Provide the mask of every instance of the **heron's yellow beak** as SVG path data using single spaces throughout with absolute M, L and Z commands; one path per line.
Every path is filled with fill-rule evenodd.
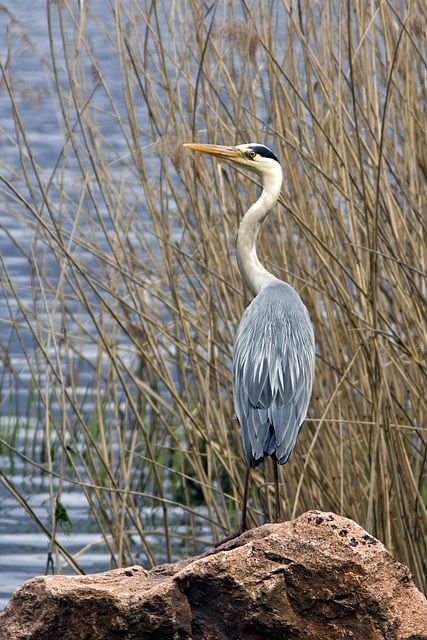
M 210 144 L 190 143 L 185 143 L 184 146 L 189 149 L 211 155 L 216 157 L 223 158 L 227 160 L 236 160 L 242 157 L 242 151 L 236 147 Z

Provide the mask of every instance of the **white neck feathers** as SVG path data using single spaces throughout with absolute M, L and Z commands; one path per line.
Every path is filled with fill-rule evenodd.
M 237 239 L 237 251 L 238 263 L 244 282 L 254 295 L 258 294 L 261 288 L 268 282 L 278 280 L 260 262 L 257 255 L 256 244 L 258 234 L 264 220 L 279 197 L 282 181 L 282 169 L 276 162 L 274 168 L 263 174 L 263 190 L 261 196 L 248 210 L 242 219 L 239 228 Z

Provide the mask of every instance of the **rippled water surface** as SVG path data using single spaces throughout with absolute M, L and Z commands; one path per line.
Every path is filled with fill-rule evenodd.
M 0 485 L 0 609 L 4 608 L 13 592 L 25 581 L 37 575 L 52 571 L 49 567 L 49 541 L 30 517 L 26 517 L 17 501 Z M 67 492 L 64 499 L 70 519 L 73 523 L 73 529 L 70 534 L 60 533 L 57 540 L 66 547 L 72 555 L 90 544 L 91 551 L 85 551 L 80 564 L 82 570 L 87 573 L 109 569 L 110 558 L 98 533 L 88 533 L 88 521 L 87 506 L 82 504 L 80 493 Z M 21 475 L 14 478 L 17 485 L 25 496 L 30 506 L 36 509 L 46 523 L 48 519 L 49 511 L 49 494 L 42 490 L 26 488 Z M 63 573 L 76 574 L 73 570 L 64 568 Z M 3 466 L 4 460 L 0 460 Z
M 16 83 L 15 92 L 20 116 L 41 176 L 47 182 L 60 153 L 64 138 L 59 126 L 58 104 L 53 87 L 47 17 L 46 3 L 28 0 L 3 2 L 0 14 L 0 60 L 6 71 L 12 58 Z M 13 591 L 27 579 L 51 570 L 48 538 L 4 484 L 0 482 L 0 609 L 4 607 Z M 8 359 L 8 368 L 0 366 L 1 379 L 11 367 L 16 374 L 16 385 L 8 395 L 1 398 L 0 406 L 3 428 L 7 430 L 7 423 L 25 423 L 31 377 L 26 354 L 33 352 L 33 335 L 23 324 L 14 330 L 11 321 L 22 313 L 17 304 L 15 296 L 11 297 L 0 304 L 0 343 Z M 13 215 L 6 209 L 2 210 L 0 221 L 0 267 L 3 280 L 8 279 L 13 285 L 24 308 L 33 306 L 32 289 L 34 274 L 26 257 L 30 258 L 35 249 L 33 242 L 35 227 L 28 225 L 25 209 L 15 204 L 10 210 L 22 211 L 22 215 Z M 71 532 L 59 532 L 58 539 L 72 555 L 90 545 L 78 561 L 83 572 L 101 571 L 110 568 L 110 557 L 88 512 L 88 506 L 81 493 L 67 485 L 61 498 L 72 524 Z M 51 500 L 49 486 L 41 486 L 37 471 L 3 450 L 0 454 L 0 470 L 47 528 L 51 528 Z M 102 28 L 89 19 L 86 33 L 116 104 L 120 107 L 121 84 L 119 69 L 111 47 L 106 47 L 101 33 L 114 32 L 111 5 L 103 0 L 90 0 L 92 14 L 101 16 Z M 30 197 L 22 173 L 22 165 L 16 138 L 16 127 L 10 97 L 2 85 L 0 92 L 0 172 L 5 179 L 17 185 L 22 196 Z M 116 128 L 108 129 L 111 105 L 103 102 L 102 91 L 99 97 L 100 126 L 108 131 L 110 143 L 117 148 L 124 144 Z M 79 382 L 83 393 L 93 373 L 92 364 L 97 356 L 88 339 L 84 352 L 88 364 L 87 371 L 82 370 Z M 25 442 L 15 441 L 14 446 L 23 452 L 44 436 L 25 427 Z M 64 181 L 77 195 L 81 178 L 77 169 L 74 175 L 71 158 Z M 55 273 L 58 264 L 46 248 L 43 258 L 46 270 Z M 52 32 L 56 50 L 60 52 L 61 42 L 59 27 L 54 18 Z M 2 186 L 4 199 L 13 202 L 13 195 Z M 65 71 L 59 63 L 59 78 Z M 70 568 L 63 568 L 64 573 L 75 573 Z M 52 15 L 55 16 L 55 3 L 51 3 Z M 51 559 L 57 570 L 55 555 Z M 102 119 L 103 109 L 105 113 L 105 125 Z M 92 257 L 87 256 L 87 267 Z M 55 197 L 52 189 L 49 196 Z

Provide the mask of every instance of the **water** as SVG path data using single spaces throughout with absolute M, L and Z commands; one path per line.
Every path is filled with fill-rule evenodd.
M 5 607 L 12 593 L 29 578 L 49 572 L 48 563 L 49 542 L 47 536 L 43 535 L 31 517 L 24 514 L 22 508 L 12 496 L 5 491 L 0 483 L 0 610 Z M 81 494 L 68 491 L 64 499 L 73 527 L 72 534 L 58 533 L 57 540 L 72 554 L 76 554 L 87 545 L 91 545 L 91 551 L 83 554 L 78 564 L 86 574 L 105 570 L 109 567 L 110 557 L 99 534 L 87 532 L 87 508 L 82 503 Z M 49 495 L 45 492 L 23 491 L 21 475 L 16 478 L 20 492 L 25 495 L 29 505 L 39 514 L 49 513 Z M 75 574 L 72 568 L 62 570 L 63 574 Z
M 56 571 L 61 568 L 61 573 L 70 574 L 76 573 L 71 567 L 64 566 L 66 561 L 62 558 L 60 566 L 56 565 L 56 558 L 54 554 L 50 563 L 50 548 L 48 536 L 0 480 L 0 610 L 4 608 L 13 592 L 29 578 L 52 571 L 53 565 Z M 103 540 L 91 521 L 88 507 L 80 491 L 67 488 L 61 499 L 72 525 L 71 531 L 58 531 L 57 540 L 72 556 L 76 555 L 78 565 L 83 572 L 87 573 L 107 570 L 110 565 L 110 556 Z M 47 478 L 30 467 L 16 455 L 11 456 L 3 452 L 0 456 L 0 471 L 7 479 L 7 483 L 17 490 L 29 509 L 34 512 L 42 525 L 50 529 L 51 511 L 51 502 Z M 27 435 L 29 440 L 37 441 L 34 435 L 34 425 L 30 425 Z M 41 445 L 31 447 L 33 456 L 39 458 Z M 7 421 L 3 419 L 0 425 L 0 433 L 8 428 Z M 24 450 L 29 447 L 23 441 L 15 446 L 19 450 Z M 77 554 L 87 546 L 91 547 L 79 556 Z
M 36 430 L 41 428 L 26 419 L 34 369 L 43 367 L 36 336 L 30 331 L 25 315 L 34 313 L 33 284 L 39 276 L 36 270 L 41 264 L 53 283 L 59 274 L 60 264 L 37 230 L 37 222 L 21 203 L 26 200 L 37 209 L 42 203 L 34 200 L 22 175 L 22 162 L 37 184 L 28 153 L 22 158 L 16 136 L 17 124 L 5 85 L 0 87 L 0 175 L 17 189 L 18 197 L 0 182 L 0 198 L 12 206 L 3 208 L 0 219 L 0 273 L 5 297 L 0 307 L 0 348 L 7 356 L 7 362 L 0 360 L 1 388 L 12 390 L 0 400 L 0 435 L 15 428 L 15 423 L 26 424 L 25 441 L 17 440 L 14 445 L 18 451 L 25 452 L 30 444 L 43 438 Z M 61 193 L 55 186 L 61 165 L 57 163 L 64 151 L 64 127 L 61 121 L 59 102 L 53 90 L 52 65 L 45 3 L 22 0 L 3 3 L 0 13 L 0 60 L 7 73 L 12 64 L 17 106 L 30 149 L 45 188 L 52 181 L 47 192 L 51 203 L 63 217 L 59 222 L 64 230 L 72 230 L 73 220 L 68 214 L 66 204 L 73 210 L 80 197 L 81 173 L 71 153 L 66 161 L 66 175 L 61 184 Z M 4 484 L 0 481 L 0 609 L 4 608 L 12 593 L 25 581 L 48 570 L 49 539 Z M 61 500 L 73 525 L 70 534 L 58 532 L 58 540 L 72 555 L 91 545 L 77 560 L 84 573 L 110 569 L 111 557 L 90 516 L 89 508 L 81 491 L 66 484 Z M 113 15 L 109 4 L 103 0 L 91 0 L 86 35 L 114 102 L 124 117 L 120 71 L 113 47 L 108 45 L 108 38 L 114 38 Z M 0 469 L 47 529 L 51 528 L 51 501 L 47 480 L 40 480 L 40 474 L 15 456 L 11 458 L 4 449 L 0 457 Z M 93 379 L 98 353 L 94 346 L 96 338 L 73 292 L 69 289 L 69 312 L 89 333 L 80 346 L 85 355 L 86 366 L 80 364 L 77 395 L 82 398 Z M 127 151 L 116 116 L 111 114 L 111 105 L 104 91 L 96 90 L 92 103 L 97 109 L 98 127 L 108 138 L 113 162 Z M 66 82 L 61 36 L 55 3 L 51 3 L 54 45 L 60 82 Z M 103 233 L 102 224 L 109 225 L 102 199 L 95 187 L 93 191 L 100 218 L 92 225 L 98 246 L 107 250 L 109 239 Z M 78 257 L 83 268 L 96 279 L 99 268 L 96 256 L 83 250 Z M 137 182 L 131 174 L 126 183 L 129 187 L 123 195 L 133 200 Z M 46 321 L 49 309 L 38 311 L 41 329 Z M 73 30 L 70 18 L 65 24 L 71 39 Z M 41 452 L 32 450 L 32 457 L 37 459 Z M 53 402 L 52 411 L 58 415 L 59 409 Z M 89 396 L 85 406 L 90 411 L 91 401 Z M 76 1 L 74 15 L 78 18 L 79 14 Z M 123 167 L 117 164 L 123 181 Z M 151 165 L 155 171 L 156 161 L 154 157 Z M 61 572 L 74 573 L 70 567 Z M 8 296 L 13 287 L 15 294 Z

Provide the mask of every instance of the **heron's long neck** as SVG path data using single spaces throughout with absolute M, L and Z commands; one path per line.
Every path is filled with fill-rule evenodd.
M 238 263 L 244 282 L 254 295 L 257 295 L 264 284 L 268 281 L 277 280 L 275 276 L 268 271 L 261 263 L 258 258 L 256 248 L 256 243 L 259 231 L 267 215 L 279 197 L 282 181 L 282 172 L 264 178 L 263 190 L 260 197 L 248 210 L 242 219 L 239 228 L 237 239 L 237 253 Z

